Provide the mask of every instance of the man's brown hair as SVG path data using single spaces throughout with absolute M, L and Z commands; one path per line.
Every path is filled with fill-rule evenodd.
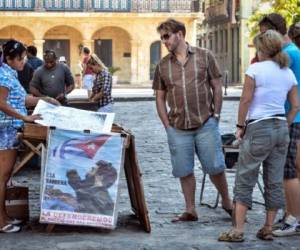
M 168 19 L 164 22 L 160 23 L 158 27 L 157 26 L 157 31 L 160 32 L 162 30 L 167 31 L 172 33 L 176 33 L 180 31 L 182 31 L 183 36 L 185 37 L 186 33 L 186 31 L 184 23 L 178 21 L 174 19 L 170 18 L 171 19 Z
M 279 32 L 281 35 L 285 35 L 287 33 L 287 29 L 286 22 L 283 16 L 277 13 L 271 13 L 262 18 L 259 23 L 259 26 L 265 26 L 269 29 L 275 30 Z

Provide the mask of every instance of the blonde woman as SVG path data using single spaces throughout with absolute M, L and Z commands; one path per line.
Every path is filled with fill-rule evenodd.
M 112 87 L 112 77 L 107 68 L 104 64 L 98 57 L 96 54 L 92 54 L 89 60 L 88 60 L 87 64 L 92 70 L 95 74 L 95 79 L 93 84 L 92 93 L 90 99 L 95 102 L 99 102 L 99 107 L 98 111 L 101 112 L 113 112 L 113 99 L 111 95 Z
M 244 224 L 247 210 L 252 207 L 252 195 L 253 189 L 257 181 L 260 166 L 262 163 L 263 169 L 263 178 L 265 189 L 264 196 L 266 208 L 266 217 L 264 225 L 256 234 L 259 239 L 266 240 L 272 240 L 272 227 L 277 210 L 284 207 L 283 179 L 284 167 L 289 141 L 289 132 L 288 127 L 292 122 L 299 108 L 297 86 L 297 81 L 293 73 L 288 67 L 288 58 L 282 51 L 282 36 L 274 30 L 269 30 L 255 37 L 254 42 L 259 58 L 259 62 L 251 65 L 246 72 L 245 82 L 239 107 L 238 119 L 236 135 L 237 139 L 241 140 L 239 157 L 234 190 L 235 213 L 234 214 L 234 227 L 229 231 L 220 235 L 219 241 L 239 242 L 244 240 Z M 284 105 L 287 98 L 291 104 L 291 108 L 285 117 L 285 112 Z

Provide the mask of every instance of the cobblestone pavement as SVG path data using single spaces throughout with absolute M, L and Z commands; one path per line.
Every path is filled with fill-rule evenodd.
M 39 210 L 39 169 L 35 168 L 22 170 L 16 178 L 18 182 L 28 184 L 30 192 L 31 223 L 21 233 L 13 235 L 0 234 L 0 249 L 28 249 L 32 250 L 39 249 L 70 249 L 74 250 L 99 249 L 212 249 L 275 249 L 300 249 L 300 236 L 276 239 L 272 242 L 264 242 L 256 239 L 255 234 L 260 227 L 264 218 L 264 209 L 262 205 L 254 204 L 253 210 L 249 212 L 246 227 L 246 242 L 231 244 L 217 242 L 218 234 L 231 227 L 230 219 L 220 207 L 213 209 L 197 206 L 199 217 L 198 222 L 172 224 L 170 221 L 174 215 L 184 210 L 183 196 L 180 190 L 178 180 L 172 177 L 171 172 L 168 148 L 166 142 L 166 136 L 163 128 L 156 114 L 154 102 L 149 101 L 142 102 L 123 102 L 115 104 L 116 122 L 126 128 L 130 129 L 136 137 L 136 147 L 139 161 L 143 174 L 144 189 L 152 228 L 151 234 L 145 233 L 140 227 L 138 223 L 131 215 L 129 199 L 124 176 L 121 181 L 120 211 L 117 229 L 112 231 L 80 227 L 57 226 L 52 234 L 45 233 L 45 227 L 37 223 Z M 220 127 L 222 133 L 233 132 L 236 117 L 238 102 L 230 101 L 224 101 L 222 116 Z M 213 203 L 217 193 L 208 180 L 205 195 L 205 201 Z M 202 175 L 198 164 L 194 171 L 198 181 L 197 192 L 197 205 L 199 202 L 199 191 Z M 234 173 L 227 173 L 231 192 L 233 187 Z M 262 201 L 261 193 L 256 189 L 254 193 L 254 200 Z

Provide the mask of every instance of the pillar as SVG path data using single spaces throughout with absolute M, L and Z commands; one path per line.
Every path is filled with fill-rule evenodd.
M 34 42 L 33 43 L 34 45 L 37 49 L 37 57 L 40 57 L 38 58 L 43 59 L 43 46 L 45 42 L 45 40 L 41 39 L 37 39 L 32 41 Z

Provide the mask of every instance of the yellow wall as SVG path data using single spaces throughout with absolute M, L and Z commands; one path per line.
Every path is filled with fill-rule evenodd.
M 130 37 L 128 33 L 124 30 L 119 28 L 113 27 L 106 27 L 94 33 L 93 38 L 94 40 L 103 39 L 112 39 L 112 63 L 114 67 L 120 67 L 121 69 L 120 71 L 116 72 L 116 76 L 117 75 L 119 79 L 121 79 L 126 82 L 130 82 L 131 78 L 131 69 L 130 65 L 131 59 L 130 57 L 124 57 L 124 53 L 131 53 Z
M 82 41 L 82 36 L 80 32 L 73 28 L 68 26 L 58 26 L 48 30 L 43 39 L 65 39 L 70 41 L 70 67 L 73 73 L 77 73 L 78 69 L 78 62 L 81 61 L 81 56 L 80 58 L 78 46 Z
M 78 73 L 78 61 L 81 60 L 78 49 L 78 45 L 82 44 L 94 51 L 94 39 L 113 39 L 113 66 L 122 68 L 116 74 L 121 82 L 128 82 L 140 84 L 146 83 L 150 84 L 150 48 L 151 44 L 159 39 L 156 28 L 159 23 L 170 17 L 170 13 L 103 13 L 53 12 L 6 12 L 0 12 L 0 39 L 15 38 L 20 40 L 29 45 L 35 45 L 38 49 L 38 56 L 42 57 L 44 39 L 70 39 L 70 59 L 71 69 L 73 73 Z M 195 45 L 196 39 L 196 33 L 195 24 L 199 14 L 192 13 L 172 13 L 172 17 L 185 23 L 187 31 L 187 40 L 190 44 Z M 124 57 L 124 52 L 131 53 L 131 57 Z M 166 55 L 167 51 L 163 47 L 162 52 L 162 56 Z
M 31 45 L 34 38 L 34 36 L 30 31 L 19 26 L 11 25 L 0 30 L 0 39 L 14 39 L 18 40 L 27 45 Z

